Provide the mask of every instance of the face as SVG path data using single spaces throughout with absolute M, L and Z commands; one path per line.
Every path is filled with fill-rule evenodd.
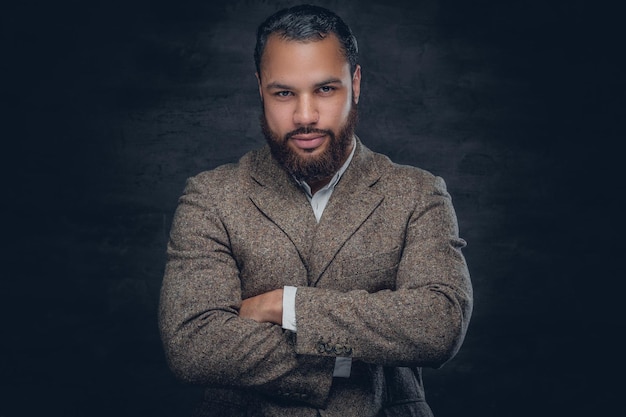
M 332 177 L 341 166 L 350 152 L 356 119 L 356 107 L 360 91 L 360 67 L 351 75 L 349 63 L 342 52 L 338 39 L 332 34 L 319 41 L 304 42 L 285 40 L 276 35 L 270 35 L 261 60 L 261 74 L 257 74 L 263 107 L 262 128 L 274 156 L 290 173 L 309 182 L 319 181 Z

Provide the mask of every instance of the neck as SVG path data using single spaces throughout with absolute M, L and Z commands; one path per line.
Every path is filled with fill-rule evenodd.
M 324 179 L 311 181 L 306 181 L 309 186 L 311 190 L 311 195 L 313 195 L 318 191 L 328 184 L 332 178 L 333 177 L 329 177 Z

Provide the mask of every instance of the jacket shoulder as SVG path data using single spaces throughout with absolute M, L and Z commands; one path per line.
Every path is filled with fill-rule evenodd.
M 185 190 L 185 194 L 192 193 L 210 194 L 215 197 L 232 195 L 243 188 L 246 182 L 246 178 L 249 178 L 250 167 L 256 157 L 257 151 L 250 151 L 241 157 L 238 162 L 230 163 L 219 166 L 213 169 L 201 172 L 187 179 Z
M 404 194 L 415 192 L 433 194 L 447 194 L 446 189 L 445 182 L 441 177 L 437 176 L 429 171 L 415 166 L 395 163 L 388 156 L 378 153 L 372 152 L 371 157 L 380 171 L 381 175 L 378 186 L 393 193 Z

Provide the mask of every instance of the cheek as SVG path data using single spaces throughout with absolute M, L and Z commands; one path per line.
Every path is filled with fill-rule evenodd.
M 326 110 L 327 120 L 327 125 L 332 125 L 334 130 L 337 130 L 344 125 L 349 113 L 350 109 L 350 102 L 345 100 L 339 100 L 334 103 L 330 103 Z
M 272 131 L 281 133 L 285 133 L 290 130 L 291 122 L 290 114 L 288 106 L 274 105 L 270 104 L 265 106 L 265 116 L 267 120 L 268 125 Z

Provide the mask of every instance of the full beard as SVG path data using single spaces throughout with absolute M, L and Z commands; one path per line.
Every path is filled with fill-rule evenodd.
M 352 104 L 345 124 L 337 134 L 330 129 L 318 129 L 308 126 L 301 127 L 288 133 L 282 138 L 269 128 L 264 111 L 261 117 L 261 128 L 273 156 L 286 171 L 300 180 L 311 182 L 319 181 L 333 176 L 341 167 L 348 156 L 358 119 L 357 104 Z M 289 147 L 288 142 L 291 136 L 308 133 L 319 133 L 329 136 L 329 145 L 320 155 L 303 156 L 297 153 Z

